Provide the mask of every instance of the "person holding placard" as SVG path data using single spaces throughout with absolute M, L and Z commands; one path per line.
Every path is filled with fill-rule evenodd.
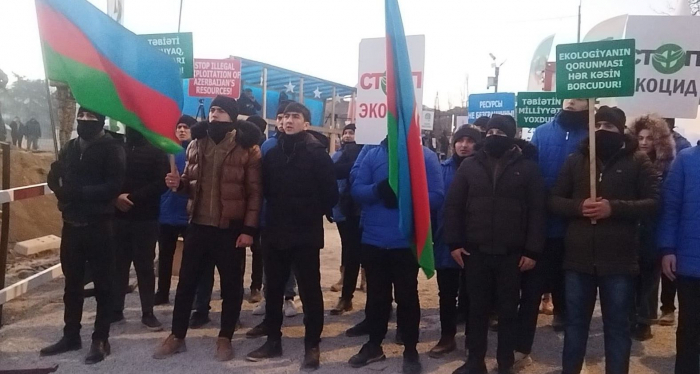
M 623 110 L 602 106 L 596 114 L 595 144 L 597 151 L 597 198 L 592 200 L 589 181 L 590 166 L 588 140 L 584 143 L 580 150 L 568 157 L 551 192 L 549 207 L 552 213 L 568 219 L 569 223 L 566 233 L 564 262 L 565 278 L 566 322 L 563 355 L 563 374 L 579 373 L 584 365 L 589 328 L 599 290 L 604 327 L 606 373 L 628 373 L 631 345 L 629 315 L 634 303 L 635 277 L 639 272 L 637 227 L 640 220 L 651 217 L 656 213 L 659 201 L 659 178 L 648 156 L 638 151 L 638 144 L 633 137 L 624 135 L 626 118 Z

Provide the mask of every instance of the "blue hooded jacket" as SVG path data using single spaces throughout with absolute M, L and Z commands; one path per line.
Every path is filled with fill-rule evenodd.
M 362 243 L 386 249 L 401 249 L 410 247 L 410 240 L 403 235 L 399 228 L 399 209 L 386 209 L 377 192 L 377 184 L 388 178 L 388 149 L 385 141 L 379 146 L 370 148 L 366 147 L 362 150 L 353 168 L 355 173 L 351 172 L 352 185 L 351 193 L 356 202 L 362 205 Z M 437 211 L 443 203 L 444 197 L 444 188 L 440 170 L 440 164 L 436 154 L 427 147 L 423 147 L 427 178 L 430 206 L 430 211 Z
M 336 222 L 342 222 L 346 220 L 346 218 L 343 214 L 340 208 L 340 204 L 339 203 L 334 206 L 333 211 L 333 220 Z M 345 191 L 348 181 L 347 179 L 338 179 L 337 184 L 339 193 L 341 194 Z M 341 147 L 338 151 L 334 153 L 331 157 L 334 163 L 337 163 L 343 153 L 343 148 Z
M 444 208 L 444 204 L 440 208 L 438 212 L 433 215 L 432 220 L 434 231 L 434 247 L 435 269 L 462 269 L 452 257 L 449 246 L 443 241 L 444 220 L 443 216 Z M 441 163 L 441 170 L 445 193 L 448 191 L 458 167 L 454 157 L 451 157 Z
M 531 141 L 538 149 L 538 163 L 545 181 L 545 185 L 548 191 L 553 187 L 566 160 L 569 155 L 578 151 L 581 142 L 588 137 L 588 131 L 587 127 L 582 127 L 571 131 L 566 129 L 561 123 L 560 118 L 561 110 L 553 120 L 538 127 L 535 132 Z M 547 238 L 564 238 L 566 228 L 565 221 L 558 217 L 551 215 L 548 217 Z
M 188 226 L 189 218 L 187 210 L 188 196 L 176 193 L 168 189 L 161 197 L 159 223 L 162 224 L 176 226 Z M 183 174 L 186 163 L 186 150 L 190 142 L 191 141 L 186 141 L 181 144 L 185 150 L 175 155 L 175 161 L 179 174 Z
M 698 230 L 700 226 L 700 168 L 700 147 L 695 146 L 684 150 L 679 153 L 673 163 L 663 186 L 663 205 L 657 233 L 657 243 L 663 255 L 674 253 L 677 257 L 677 274 L 690 277 L 700 277 L 700 235 Z

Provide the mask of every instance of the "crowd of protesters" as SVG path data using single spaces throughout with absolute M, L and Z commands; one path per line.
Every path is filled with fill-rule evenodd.
M 382 348 L 394 301 L 397 306 L 397 341 L 403 345 L 403 373 L 412 374 L 423 371 L 419 351 L 421 309 L 418 291 L 418 265 L 410 241 L 399 228 L 398 197 L 389 182 L 389 138 L 376 145 L 357 145 L 354 123 L 343 127 L 340 150 L 330 157 L 328 137 L 312 130 L 310 110 L 298 102 L 280 102 L 274 134 L 266 138 L 267 121 L 255 115 L 239 120 L 239 114 L 254 114 L 256 107 L 246 93 L 243 104 L 222 95 L 212 101 L 207 120 L 200 122 L 185 115 L 172 127 L 184 150 L 170 159 L 137 131 L 127 129 L 125 141 L 104 130 L 105 116 L 83 107 L 78 112 L 78 137 L 64 145 L 48 176 L 49 187 L 55 192 L 64 222 L 60 256 L 65 276 L 65 327 L 60 341 L 40 351 L 47 356 L 82 349 L 80 333 L 86 269 L 92 274 L 97 304 L 94 333 L 86 364 L 101 362 L 110 353 L 109 326 L 122 320 L 131 264 L 136 268 L 143 326 L 154 331 L 164 328 L 153 312 L 155 305 L 169 304 L 174 253 L 179 236 L 185 239 L 174 302 L 171 334 L 155 348 L 154 359 L 164 359 L 186 351 L 187 330 L 207 324 L 215 267 L 219 272 L 222 303 L 221 324 L 214 357 L 223 362 L 235 357 L 231 340 L 238 327 L 244 293 L 246 248 L 251 248 L 253 265 L 249 300 L 264 319 L 245 333 L 248 338 L 267 337 L 263 345 L 245 356 L 250 362 L 283 356 L 281 321 L 297 314 L 296 287 L 301 300 L 305 328 L 303 370 L 316 370 L 320 364 L 324 311 L 320 275 L 320 252 L 324 245 L 324 218 L 337 225 L 342 244 L 341 279 L 332 289 L 341 293 L 332 316 L 351 311 L 359 274 L 366 274 L 366 319 L 346 332 L 348 336 L 368 336 L 367 341 L 348 363 L 355 369 L 386 358 Z M 628 373 L 632 340 L 652 339 L 652 325 L 674 325 L 676 292 L 679 300 L 676 373 L 698 373 L 700 347 L 700 238 L 696 233 L 700 218 L 700 151 L 675 132 L 673 120 L 650 115 L 629 120 L 620 108 L 603 106 L 595 109 L 596 179 L 597 198 L 591 198 L 587 100 L 569 99 L 551 122 L 538 127 L 531 142 L 517 138 L 516 120 L 509 116 L 484 117 L 453 132 L 451 157 L 441 163 L 434 152 L 423 146 L 439 297 L 441 337 L 427 355 L 436 360 L 455 350 L 458 325 L 465 321 L 467 360 L 455 373 L 484 374 L 489 327 L 498 331 L 497 373 L 511 373 L 531 364 L 539 313 L 553 313 L 552 328 L 563 333 L 562 373 L 577 374 L 583 369 L 590 324 L 598 294 L 603 318 L 606 373 Z M 155 272 L 156 242 L 158 246 L 158 281 Z

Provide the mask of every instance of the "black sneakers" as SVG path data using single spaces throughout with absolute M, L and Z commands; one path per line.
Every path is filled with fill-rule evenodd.
M 352 368 L 360 368 L 372 363 L 384 360 L 386 357 L 381 346 L 370 343 L 365 343 L 362 347 L 358 354 L 351 357 L 348 362 Z
M 44 348 L 40 350 L 40 356 L 51 356 L 61 354 L 66 352 L 79 350 L 82 348 L 82 344 L 80 336 L 72 337 L 63 336 L 58 342 L 54 344 Z
M 211 321 L 209 317 L 208 313 L 201 313 L 196 311 L 192 313 L 189 323 L 189 327 L 193 329 L 197 329 L 201 328 L 207 324 Z
M 275 340 L 273 341 L 268 339 L 261 347 L 249 353 L 246 357 L 247 361 L 256 362 L 271 358 L 278 357 L 282 356 L 282 349 L 281 340 Z
M 320 351 L 318 346 L 306 348 L 305 355 L 301 366 L 301 370 L 306 371 L 313 371 L 318 369 L 320 365 Z
M 246 333 L 246 337 L 249 338 L 256 338 L 269 335 L 268 334 L 268 330 L 267 326 L 264 321 L 259 324 L 251 329 L 247 332 Z
M 162 331 L 163 329 L 161 322 L 157 319 L 153 313 L 151 313 L 143 315 L 141 320 L 142 324 L 152 331 Z
M 361 322 L 347 330 L 346 331 L 346 336 L 351 337 L 357 337 L 365 335 L 369 335 L 369 323 L 366 319 Z

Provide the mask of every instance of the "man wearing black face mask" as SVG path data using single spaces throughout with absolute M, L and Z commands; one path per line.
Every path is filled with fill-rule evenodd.
M 257 144 L 261 135 L 258 127 L 247 121 L 236 121 L 238 113 L 236 101 L 230 97 L 218 96 L 212 101 L 209 113 L 209 122 L 202 125 L 207 127 L 206 134 L 197 134 L 187 148 L 187 164 L 182 176 L 173 172 L 166 174 L 166 186 L 176 189 L 190 198 L 191 219 L 185 239 L 180 277 L 176 292 L 171 335 L 156 349 L 153 358 L 164 359 L 186 350 L 185 339 L 189 325 L 189 316 L 200 279 L 214 276 L 208 270 L 212 263 L 218 268 L 220 276 L 222 303 L 221 327 L 216 344 L 216 360 L 227 361 L 233 358 L 231 340 L 239 317 L 243 294 L 243 278 L 245 266 L 245 248 L 251 246 L 257 230 L 262 199 L 260 148 Z
M 47 179 L 48 185 L 55 193 L 64 223 L 62 231 L 61 254 L 61 264 L 65 278 L 64 311 L 65 326 L 61 340 L 57 343 L 41 350 L 42 357 L 82 349 L 80 334 L 83 300 L 83 282 L 87 261 L 92 272 L 97 310 L 91 348 L 85 361 L 88 365 L 102 361 L 111 351 L 108 340 L 113 297 L 114 253 L 112 223 L 115 211 L 114 203 L 121 189 L 125 173 L 125 157 L 123 147 L 104 131 L 105 116 L 81 107 L 78 113 L 78 138 L 68 141 L 61 150 L 57 161 L 53 163 Z
M 487 347 L 488 321 L 494 292 L 498 301 L 496 308 L 499 320 L 497 361 L 499 373 L 510 373 L 513 367 L 517 328 L 517 312 L 519 297 L 521 272 L 532 269 L 544 245 L 545 233 L 545 198 L 544 181 L 536 163 L 515 144 L 516 123 L 511 116 L 494 115 L 487 124 L 487 135 L 482 148 L 475 155 L 464 160 L 455 175 L 447 196 L 444 208 L 444 241 L 450 246 L 452 258 L 464 269 L 469 293 L 468 344 L 469 357 L 467 362 L 454 373 L 486 373 L 485 358 Z
M 590 199 L 588 141 L 582 144 L 580 151 L 571 155 L 567 160 L 551 192 L 549 207 L 551 212 L 569 220 L 565 241 L 564 269 L 565 273 L 566 327 L 562 362 L 564 374 L 579 373 L 584 362 L 590 322 L 598 290 L 605 324 L 605 343 L 606 373 L 628 373 L 631 344 L 629 315 L 634 302 L 635 276 L 639 272 L 637 227 L 640 220 L 654 215 L 658 207 L 659 197 L 659 177 L 647 155 L 638 151 L 636 139 L 624 135 L 625 115 L 620 109 L 603 106 L 596 112 L 597 191 L 598 199 Z
M 167 157 L 165 153 L 149 143 L 143 135 L 136 130 L 126 127 L 126 175 L 125 182 L 115 204 L 117 209 L 115 224 L 117 273 L 115 291 L 113 322 L 124 321 L 124 304 L 129 282 L 129 275 L 132 261 L 136 271 L 142 310 L 142 324 L 152 331 L 161 331 L 163 327 L 153 313 L 155 288 L 154 260 L 155 256 L 155 245 L 158 238 L 158 218 L 160 207 L 160 197 L 166 190 L 164 178 L 169 169 Z

